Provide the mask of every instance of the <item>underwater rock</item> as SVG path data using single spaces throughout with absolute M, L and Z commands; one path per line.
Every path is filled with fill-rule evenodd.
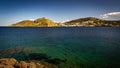
M 24 51 L 24 47 L 20 46 L 15 46 L 17 47 L 13 47 L 5 49 L 1 51 L 0 52 L 0 57 L 4 56 L 5 55 L 12 54 L 19 53 Z
M 45 54 L 41 53 L 32 53 L 28 55 L 29 59 L 32 60 L 41 60 L 48 59 L 50 57 Z
M 16 46 L 14 49 L 16 52 L 17 53 L 23 52 L 24 51 L 24 47 L 22 46 Z
M 63 59 L 57 58 L 52 58 L 49 56 L 43 53 L 32 53 L 28 55 L 28 58 L 31 60 L 42 60 L 46 62 L 51 64 L 58 65 L 63 62 L 65 63 L 67 60 L 68 59 L 61 60 Z
M 63 60 L 59 58 L 55 58 L 51 59 L 45 60 L 46 62 L 51 63 L 57 65 L 58 65 L 62 62 L 66 62 L 67 60 L 68 59 Z

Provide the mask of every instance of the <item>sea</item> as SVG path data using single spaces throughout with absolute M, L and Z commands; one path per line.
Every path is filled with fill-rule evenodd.
M 0 58 L 4 58 L 5 57 L 9 58 L 13 57 L 19 60 L 36 60 L 45 62 L 50 64 L 54 64 L 59 66 L 59 68 L 120 68 L 120 27 L 0 27 Z

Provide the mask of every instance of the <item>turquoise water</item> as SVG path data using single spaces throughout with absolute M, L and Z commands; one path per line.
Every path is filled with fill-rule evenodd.
M 46 55 L 47 57 L 48 58 L 42 57 L 43 60 L 42 61 L 54 64 L 56 64 L 61 68 L 103 68 L 120 68 L 120 27 L 0 27 L 0 55 L 1 53 L 0 57 L 14 57 L 18 59 L 24 60 L 28 60 L 29 56 L 31 60 L 32 59 L 37 59 L 41 61 L 41 57 L 39 58 L 31 58 L 29 55 L 31 54 L 37 56 L 36 53 L 41 55 L 42 54 Z M 59 59 L 59 61 L 55 62 L 48 62 L 52 59 L 56 59 L 55 58 Z M 14 52 L 15 48 L 17 48 L 16 51 L 15 50 Z

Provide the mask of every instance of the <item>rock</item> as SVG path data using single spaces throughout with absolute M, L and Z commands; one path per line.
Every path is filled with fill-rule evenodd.
M 32 60 L 28 62 L 29 61 L 19 61 L 19 63 L 16 59 L 12 58 L 4 58 L 0 59 L 0 68 L 59 68 L 57 66 L 44 62 L 41 63 L 40 61 L 32 61 Z
M 63 59 L 57 58 L 52 58 L 54 59 L 49 59 L 45 60 L 46 62 L 51 63 L 57 65 L 58 65 L 63 62 L 65 63 L 67 60 L 68 59 L 61 60 Z
M 28 68 L 36 68 L 36 64 L 34 62 L 30 62 L 29 64 L 28 62 Z
M 20 63 L 18 65 L 19 68 L 27 68 L 28 65 L 27 64 L 25 61 L 20 61 Z
M 4 68 L 14 68 L 14 66 L 10 65 L 4 65 Z
M 21 46 L 16 46 L 15 49 L 14 47 L 15 53 L 19 53 L 23 51 L 24 49 L 25 48 Z
M 45 66 L 43 64 L 37 63 L 36 64 L 37 68 L 45 68 Z
M 44 60 L 49 58 L 50 57 L 43 53 L 32 53 L 30 54 L 29 54 L 28 58 L 31 60 Z
M 9 58 L 2 58 L 4 59 L 0 59 L 0 64 L 7 65 L 16 65 L 14 64 L 18 63 L 16 59 L 12 58 L 8 59 Z
M 0 64 L 0 68 L 14 68 L 14 66 L 10 65 L 4 65 Z
M 14 54 L 18 53 L 23 52 L 24 48 L 25 47 L 19 46 L 15 46 L 17 47 L 12 47 L 5 49 L 1 51 L 0 52 L 0 56 L 2 56 L 10 54 Z
M 0 64 L 0 68 L 4 68 L 5 65 Z

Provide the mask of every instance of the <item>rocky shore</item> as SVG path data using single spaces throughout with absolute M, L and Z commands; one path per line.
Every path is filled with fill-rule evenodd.
M 12 47 L 4 49 L 0 51 L 0 68 L 58 68 L 59 67 L 60 68 L 60 64 L 65 63 L 66 63 L 67 59 L 63 59 L 55 57 L 50 56 L 44 53 L 28 53 L 28 54 L 24 52 L 29 51 L 29 49 L 28 51 L 25 47 L 19 46 L 15 46 L 17 47 Z
M 19 61 L 13 58 L 1 58 L 0 61 L 0 68 L 59 68 L 57 66 L 46 63 L 42 63 L 35 61 Z

